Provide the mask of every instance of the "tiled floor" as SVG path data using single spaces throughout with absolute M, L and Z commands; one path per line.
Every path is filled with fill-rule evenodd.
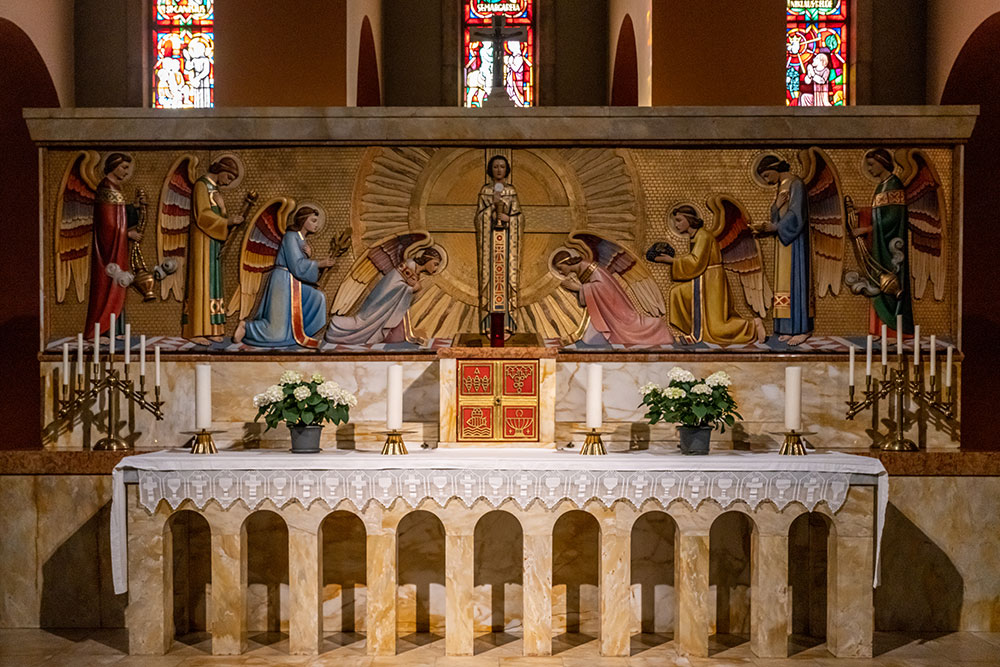
M 202 665 L 326 665 L 341 667 L 392 665 L 439 667 L 544 665 L 578 667 L 613 665 L 698 667 L 704 665 L 743 665 L 811 667 L 842 665 L 853 667 L 881 666 L 886 667 L 908 666 L 921 667 L 1000 665 L 1000 633 L 905 634 L 901 633 L 878 633 L 873 660 L 838 660 L 831 657 L 823 645 L 808 647 L 794 645 L 795 655 L 787 660 L 754 659 L 746 642 L 734 646 L 734 638 L 720 638 L 712 644 L 712 658 L 700 659 L 678 657 L 668 637 L 647 635 L 633 638 L 631 658 L 600 658 L 596 641 L 581 635 L 556 637 L 553 646 L 556 655 L 549 658 L 521 658 L 521 640 L 511 635 L 487 635 L 476 640 L 476 657 L 444 657 L 444 638 L 428 635 L 415 635 L 399 639 L 396 658 L 373 658 L 366 656 L 363 636 L 336 634 L 327 636 L 324 654 L 314 658 L 289 656 L 286 634 L 252 635 L 248 654 L 236 657 L 211 657 L 209 636 L 193 635 L 175 643 L 168 655 L 160 657 L 127 656 L 127 633 L 123 630 L 0 630 L 0 667 L 77 666 L 193 667 Z

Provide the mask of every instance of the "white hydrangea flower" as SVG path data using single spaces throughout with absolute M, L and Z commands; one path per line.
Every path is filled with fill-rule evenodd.
M 278 385 L 271 385 L 261 394 L 268 404 L 279 402 L 283 399 L 284 395 L 282 388 Z
M 341 390 L 338 384 L 333 381 L 325 381 L 316 388 L 317 392 L 322 398 L 330 400 L 336 397 Z
M 700 383 L 691 387 L 691 391 L 693 394 L 710 395 L 712 394 L 712 388 L 704 383 Z
M 311 391 L 309 387 L 305 386 L 300 386 L 294 389 L 293 394 L 296 400 L 300 401 L 304 401 L 311 395 Z
M 640 388 L 640 393 L 644 396 L 654 391 L 658 391 L 663 390 L 661 386 L 653 382 L 649 382 L 644 385 Z
M 318 383 L 322 383 L 326 380 L 325 379 L 322 375 L 318 373 L 314 373 L 311 377 L 311 381 L 314 382 Z
M 302 381 L 303 377 L 301 373 L 297 371 L 289 370 L 283 373 L 279 381 L 280 385 L 293 384 Z
M 687 396 L 687 392 L 679 387 L 667 387 L 664 391 L 664 396 L 670 399 L 679 399 L 683 398 Z
M 673 367 L 668 373 L 668 378 L 672 381 L 689 382 L 693 382 L 697 379 L 691 372 L 679 367 Z
M 270 404 L 265 394 L 261 393 L 254 396 L 253 401 L 254 406 L 258 408 Z
M 350 407 L 354 407 L 357 405 L 357 401 L 356 397 L 345 389 L 340 389 L 337 393 L 335 404 L 342 405 L 347 405 Z
M 705 382 L 708 386 L 713 387 L 719 386 L 728 387 L 731 385 L 731 380 L 727 373 L 723 371 L 717 371 L 706 378 Z

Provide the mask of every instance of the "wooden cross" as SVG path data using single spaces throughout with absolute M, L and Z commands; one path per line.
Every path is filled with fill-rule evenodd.
M 507 97 L 504 84 L 505 59 L 504 46 L 505 41 L 517 41 L 524 42 L 527 38 L 527 30 L 523 27 L 505 27 L 507 19 L 504 15 L 493 14 L 490 28 L 471 28 L 470 33 L 470 39 L 483 42 L 491 42 L 493 58 L 492 73 L 492 85 L 488 100 L 495 102 L 503 102 Z M 494 93 L 502 94 L 503 98 L 494 100 Z

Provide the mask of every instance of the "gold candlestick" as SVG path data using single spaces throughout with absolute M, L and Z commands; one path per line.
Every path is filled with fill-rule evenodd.
M 597 428 L 593 428 L 586 434 L 583 446 L 580 452 L 581 455 L 606 455 L 607 451 L 604 445 L 599 432 Z
M 810 435 L 814 435 L 816 432 L 802 432 L 791 429 L 784 432 L 771 433 L 774 435 L 780 435 L 784 436 L 782 444 L 779 450 L 779 455 L 807 455 L 807 450 L 802 436 Z
M 207 429 L 201 429 L 195 434 L 191 448 L 191 454 L 217 454 L 217 449 L 211 434 Z
M 391 430 L 387 432 L 385 442 L 381 452 L 382 455 L 404 455 L 408 454 L 405 444 L 402 437 L 402 432 L 399 430 Z

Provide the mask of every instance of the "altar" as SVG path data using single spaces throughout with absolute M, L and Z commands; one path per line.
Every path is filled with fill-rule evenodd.
M 478 525 L 491 511 L 511 515 L 522 534 L 521 621 L 525 656 L 551 654 L 554 618 L 553 559 L 561 557 L 553 542 L 560 522 L 573 512 L 597 524 L 599 559 L 599 643 L 602 656 L 628 656 L 630 636 L 636 627 L 631 540 L 638 520 L 658 513 L 674 526 L 676 617 L 673 633 L 680 652 L 707 657 L 710 628 L 709 571 L 711 526 L 722 515 L 736 512 L 752 523 L 750 646 L 757 657 L 785 657 L 790 633 L 789 529 L 795 519 L 812 512 L 829 525 L 826 630 L 828 650 L 836 657 L 871 657 L 873 625 L 873 585 L 878 583 L 880 541 L 887 500 L 887 476 L 877 459 L 834 453 L 787 458 L 771 453 L 727 452 L 704 458 L 645 452 L 582 458 L 571 451 L 466 448 L 415 453 L 406 457 L 385 457 L 370 453 L 339 451 L 306 456 L 266 450 L 222 453 L 208 458 L 176 450 L 127 457 L 115 468 L 112 516 L 112 557 L 115 591 L 129 593 L 128 619 L 130 652 L 141 655 L 163 655 L 174 638 L 172 522 L 190 511 L 206 519 L 210 534 L 212 653 L 219 655 L 239 655 L 247 643 L 247 523 L 260 511 L 275 512 L 287 527 L 290 651 L 294 654 L 318 654 L 323 640 L 323 525 L 328 516 L 345 512 L 361 519 L 366 553 L 366 641 L 369 655 L 392 655 L 396 653 L 399 561 L 410 557 L 396 539 L 399 526 L 415 513 L 428 512 L 443 525 L 445 598 L 444 632 L 447 655 L 472 655 L 475 636 L 474 605 Z

